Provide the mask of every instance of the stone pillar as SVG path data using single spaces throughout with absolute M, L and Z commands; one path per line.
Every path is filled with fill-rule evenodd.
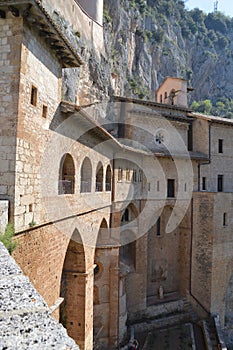
M 62 315 L 63 315 L 61 321 L 66 326 L 68 334 L 74 339 L 79 346 L 81 350 L 91 350 L 93 347 L 93 269 L 89 269 L 86 273 L 74 272 L 65 271 L 65 285 L 66 295 L 64 303 L 62 307 L 63 310 Z
M 115 266 L 111 266 L 110 269 L 110 282 L 109 299 L 110 303 L 109 312 L 109 346 L 112 348 L 116 348 L 118 344 L 119 320 L 119 273 L 120 273 L 119 269 L 118 264 Z

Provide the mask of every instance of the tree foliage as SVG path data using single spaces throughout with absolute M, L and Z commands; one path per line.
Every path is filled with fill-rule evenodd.
M 8 223 L 8 224 L 6 227 L 5 232 L 0 234 L 0 240 L 5 246 L 11 255 L 16 248 L 17 246 L 16 240 L 15 242 L 14 238 L 15 233 L 14 229 L 14 225 L 12 223 Z
M 225 98 L 221 98 L 214 104 L 212 104 L 212 103 L 209 99 L 201 101 L 194 101 L 191 106 L 192 109 L 197 112 L 203 113 L 208 115 L 212 115 L 219 116 L 225 118 L 229 118 L 233 119 L 233 100 Z

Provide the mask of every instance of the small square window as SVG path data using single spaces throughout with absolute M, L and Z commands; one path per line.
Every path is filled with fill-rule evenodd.
M 43 118 L 47 118 L 47 114 L 48 108 L 46 105 L 43 105 L 42 110 L 42 116 Z
M 36 106 L 37 102 L 37 88 L 34 86 L 32 86 L 31 89 L 31 99 L 30 101 L 33 106 Z

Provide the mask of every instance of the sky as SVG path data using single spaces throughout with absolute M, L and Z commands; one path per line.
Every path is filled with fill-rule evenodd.
M 217 0 L 187 0 L 186 2 L 185 0 L 185 5 L 188 10 L 190 10 L 197 7 L 204 12 L 208 13 L 214 11 L 214 4 Z M 223 12 L 225 15 L 233 17 L 233 0 L 218 0 L 218 12 L 219 11 Z

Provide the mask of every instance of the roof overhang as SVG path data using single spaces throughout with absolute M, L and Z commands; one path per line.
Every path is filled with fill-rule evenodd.
M 23 17 L 26 22 L 35 30 L 37 31 L 39 35 L 54 52 L 57 58 L 61 64 L 63 68 L 70 68 L 79 67 L 83 62 L 79 55 L 71 44 L 44 8 L 40 0 L 0 0 L 0 18 L 6 18 L 9 11 L 15 17 Z

